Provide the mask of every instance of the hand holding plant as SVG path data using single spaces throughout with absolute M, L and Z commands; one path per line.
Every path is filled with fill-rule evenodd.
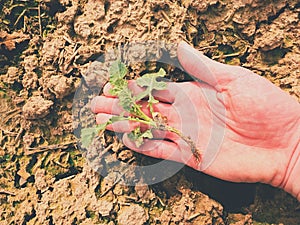
M 191 156 L 191 149 L 180 137 L 172 132 L 159 130 L 152 132 L 154 139 L 146 139 L 142 145 L 138 146 L 125 134 L 123 138 L 124 144 L 136 151 L 153 157 L 173 160 L 184 163 L 207 174 L 226 180 L 236 182 L 261 182 L 270 184 L 276 187 L 280 187 L 300 198 L 300 184 L 296 179 L 300 171 L 299 157 L 300 153 L 300 107 L 297 101 L 267 80 L 242 67 L 226 65 L 213 61 L 200 53 L 185 43 L 180 43 L 178 49 L 178 59 L 187 72 L 203 82 L 168 83 L 165 90 L 153 90 L 152 95 L 161 102 L 152 105 L 153 111 L 168 118 L 168 125 L 177 129 L 191 138 L 203 153 L 202 164 Z M 104 89 L 104 96 L 97 96 L 92 102 L 92 111 L 97 114 L 96 118 L 99 125 L 107 121 L 115 115 L 119 115 L 122 111 L 117 105 L 120 100 L 110 93 L 111 86 L 107 85 Z M 134 121 L 125 121 L 127 122 L 116 123 L 114 127 L 108 124 L 107 129 L 119 132 L 129 133 L 142 125 Z M 146 90 L 132 80 L 129 84 L 129 89 L 136 95 Z M 150 115 L 148 103 L 141 100 L 140 105 L 145 114 Z M 217 154 L 213 158 L 210 153 L 217 150 Z M 221 140 L 217 146 L 208 143 L 216 143 Z
M 110 77 L 109 81 L 110 89 L 104 93 L 109 96 L 118 98 L 119 115 L 109 116 L 106 121 L 101 121 L 100 124 L 95 127 L 82 129 L 81 135 L 83 147 L 88 147 L 95 135 L 107 129 L 111 129 L 109 126 L 117 124 L 117 122 L 125 122 L 130 123 L 134 122 L 138 125 L 128 134 L 128 138 L 134 142 L 136 147 L 141 147 L 144 143 L 144 139 L 146 138 L 150 139 L 155 138 L 155 133 L 160 132 L 168 132 L 178 136 L 188 145 L 195 159 L 199 162 L 201 161 L 201 154 L 199 149 L 198 149 L 190 136 L 186 136 L 178 129 L 169 125 L 168 119 L 169 118 L 154 110 L 156 104 L 161 103 L 154 97 L 153 92 L 165 90 L 167 87 L 167 83 L 163 81 L 158 81 L 158 78 L 163 78 L 166 74 L 165 70 L 161 68 L 157 73 L 149 73 L 144 75 L 136 80 L 135 83 L 140 89 L 138 93 L 134 94 L 128 86 L 128 82 L 125 78 L 128 72 L 127 67 L 119 60 L 112 63 L 109 71 Z M 146 101 L 146 108 L 139 104 L 143 101 L 142 100 Z M 112 130 L 122 133 L 117 128 Z

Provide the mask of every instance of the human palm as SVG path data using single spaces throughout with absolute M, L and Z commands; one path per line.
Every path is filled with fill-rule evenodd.
M 203 82 L 168 83 L 167 90 L 157 91 L 153 94 L 160 102 L 154 106 L 155 110 L 167 117 L 169 125 L 180 130 L 185 135 L 190 137 L 203 154 L 201 163 L 194 157 L 188 144 L 175 134 L 171 132 L 156 130 L 154 134 L 154 139 L 146 140 L 142 146 L 138 147 L 124 134 L 123 143 L 134 150 L 153 157 L 172 160 L 184 163 L 189 166 L 213 176 L 229 181 L 242 182 L 263 182 L 278 186 L 282 185 L 288 165 L 294 149 L 298 141 L 297 133 L 300 111 L 299 105 L 295 100 L 265 79 L 241 67 L 224 65 L 209 59 L 184 43 L 181 43 L 178 48 L 178 58 L 183 67 L 187 72 Z M 106 121 L 113 115 L 120 114 L 122 110 L 118 105 L 118 99 L 108 93 L 109 85 L 104 88 L 104 95 L 96 97 L 92 103 L 92 109 L 97 115 L 97 123 L 102 123 Z M 142 124 L 126 121 L 111 125 L 107 128 L 119 132 L 127 133 Z M 130 82 L 130 87 L 135 94 L 143 90 L 133 82 Z M 143 109 L 147 112 L 146 103 L 142 101 Z

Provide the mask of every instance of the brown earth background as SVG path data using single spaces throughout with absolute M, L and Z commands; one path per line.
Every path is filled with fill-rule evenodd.
M 135 1 L 83 0 L 2 0 L 0 4 L 0 148 L 0 224 L 62 224 L 66 225 L 81 224 L 124 224 L 128 225 L 159 224 L 231 224 L 240 225 L 263 224 L 283 224 L 287 225 L 300 224 L 300 205 L 295 199 L 282 191 L 262 184 L 234 184 L 209 177 L 185 167 L 175 175 L 162 183 L 148 186 L 141 177 L 136 187 L 129 187 L 118 182 L 122 179 L 130 179 L 130 173 L 120 175 L 119 171 L 109 170 L 104 177 L 94 172 L 86 161 L 85 154 L 78 149 L 77 141 L 73 133 L 72 105 L 74 92 L 92 62 L 107 50 L 129 42 L 153 40 L 175 43 L 184 40 L 217 61 L 234 65 L 241 65 L 265 77 L 300 101 L 300 2 L 296 0 L 236 0 L 201 0 L 197 1 L 185 0 L 139 0 Z M 108 156 L 103 158 L 103 165 L 107 168 L 117 160 L 122 162 L 121 167 L 131 163 L 135 165 L 156 161 L 134 153 L 122 145 L 116 137 L 108 133 L 104 138 L 104 146 Z M 131 71 L 139 71 L 140 67 L 132 65 Z M 170 69 L 171 74 L 177 71 Z

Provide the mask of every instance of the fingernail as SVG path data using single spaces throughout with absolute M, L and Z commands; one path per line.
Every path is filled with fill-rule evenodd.
M 103 90 L 103 94 L 108 96 L 112 96 L 110 94 L 110 89 L 111 91 L 112 85 L 109 83 L 108 83 L 104 85 Z

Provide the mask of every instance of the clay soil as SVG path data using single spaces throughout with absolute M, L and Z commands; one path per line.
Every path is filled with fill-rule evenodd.
M 296 0 L 203 0 L 199 1 L 183 0 L 141 0 L 135 1 L 83 0 L 3 0 L 0 4 L 0 186 L 0 224 L 53 224 L 60 225 L 87 224 L 124 224 L 128 225 L 159 224 L 230 224 L 241 225 L 264 224 L 283 224 L 287 225 L 300 224 L 300 206 L 296 200 L 282 191 L 262 184 L 235 184 L 217 180 L 185 167 L 179 172 L 163 182 L 148 186 L 142 176 L 136 176 L 135 165 L 139 165 L 157 162 L 155 160 L 135 153 L 123 146 L 115 135 L 108 133 L 104 135 L 104 149 L 107 153 L 93 155 L 79 150 L 77 140 L 73 132 L 74 126 L 72 114 L 73 96 L 81 81 L 93 61 L 110 48 L 115 48 L 122 44 L 137 41 L 157 40 L 175 44 L 180 40 L 185 40 L 211 58 L 224 63 L 243 66 L 265 77 L 295 98 L 300 100 L 300 3 Z M 122 185 L 122 179 L 135 179 L 139 177 L 136 187 Z M 96 168 L 90 159 L 101 161 Z M 129 164 L 133 166 L 128 170 L 121 170 Z M 180 78 L 170 69 L 174 79 Z M 140 67 L 132 67 L 131 71 L 138 71 Z M 121 162 L 117 166 L 118 170 L 114 169 L 116 161 Z M 101 71 L 101 67 L 93 69 Z

